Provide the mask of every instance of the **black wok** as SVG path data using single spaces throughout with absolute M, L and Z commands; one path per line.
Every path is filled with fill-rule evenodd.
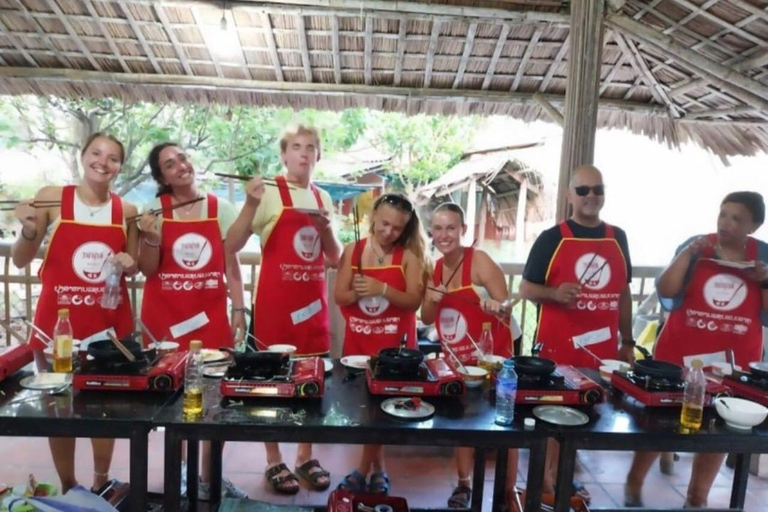
M 280 352 L 260 351 L 253 351 L 239 352 L 230 347 L 220 347 L 220 350 L 224 351 L 232 355 L 236 366 L 241 369 L 248 368 L 261 368 L 266 372 L 277 372 L 282 366 L 285 360 L 290 358 Z
M 635 347 L 642 353 L 645 359 L 635 361 L 633 370 L 636 375 L 660 379 L 666 379 L 670 381 L 678 381 L 682 380 L 683 370 L 681 366 L 671 363 L 653 360 L 650 352 L 642 346 Z
M 416 373 L 418 370 L 425 356 L 418 350 L 403 348 L 387 348 L 380 351 L 378 357 L 378 362 L 382 365 L 394 372 L 405 374 Z
M 125 356 L 115 345 L 110 339 L 93 341 L 87 345 L 87 353 L 100 363 L 123 363 L 128 360 Z M 142 360 L 144 356 L 143 350 L 141 344 L 131 338 L 124 338 L 120 340 L 129 352 L 138 360 Z
M 553 373 L 556 367 L 556 363 L 551 360 L 543 358 L 531 356 L 517 356 L 512 359 L 515 365 L 515 369 L 518 373 L 531 376 L 547 376 Z

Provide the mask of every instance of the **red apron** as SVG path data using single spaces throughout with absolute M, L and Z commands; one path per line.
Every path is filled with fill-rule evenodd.
M 283 205 L 283 209 L 262 250 L 262 257 L 254 308 L 254 335 L 266 345 L 281 344 L 291 344 L 297 347 L 297 355 L 316 355 L 330 352 L 330 330 L 323 250 L 320 237 L 308 214 L 295 211 L 285 177 L 279 176 L 276 180 Z M 319 209 L 324 209 L 320 193 L 314 185 L 310 185 Z
M 588 239 L 576 238 L 564 221 L 559 227 L 563 238 L 551 259 L 545 283 L 547 287 L 556 287 L 564 283 L 581 283 L 582 291 L 571 304 L 563 305 L 551 301 L 541 304 L 536 340 L 544 344 L 540 357 L 551 359 L 562 365 L 573 365 L 578 367 L 599 368 L 599 361 L 577 346 L 584 346 L 602 359 L 615 359 L 618 354 L 619 297 L 627 285 L 626 261 L 610 225 L 605 224 L 605 239 Z
M 416 316 L 414 312 L 404 310 L 392 304 L 383 296 L 361 298 L 358 302 L 340 308 L 346 322 L 343 349 L 343 355 L 377 355 L 382 348 L 398 347 L 403 335 L 407 335 L 407 347 L 417 349 L 416 326 Z M 402 266 L 404 250 L 402 246 L 395 246 L 392 256 L 392 263 L 388 266 L 361 269 L 363 274 L 376 279 L 399 291 L 406 291 L 405 275 Z M 357 273 L 367 239 L 363 239 L 355 245 L 352 255 L 352 270 Z
M 218 208 L 217 198 L 210 194 L 207 198 L 208 218 L 188 221 L 174 220 L 170 193 L 160 196 L 163 216 L 159 266 L 155 274 L 146 279 L 141 314 L 142 321 L 146 327 L 158 340 L 162 338 L 180 343 L 180 350 L 188 350 L 190 340 L 201 340 L 205 348 L 215 348 L 234 345 L 227 312 L 227 291 L 224 279 L 225 273 L 225 259 L 221 233 L 217 218 Z
M 746 369 L 749 362 L 762 360 L 762 326 L 760 316 L 762 308 L 762 291 L 759 283 L 749 278 L 743 270 L 723 266 L 712 260 L 714 253 L 713 245 L 717 242 L 717 234 L 709 234 L 711 245 L 703 250 L 701 256 L 696 262 L 680 307 L 670 312 L 656 343 L 654 355 L 657 359 L 686 366 L 695 358 L 703 359 L 705 365 L 715 361 L 725 361 L 727 351 L 733 349 L 736 363 Z M 746 259 L 750 261 L 757 259 L 757 241 L 749 237 L 746 248 Z
M 493 354 L 509 358 L 513 352 L 513 342 L 510 328 L 502 323 L 497 316 L 484 312 L 481 307 L 481 299 L 472 285 L 471 274 L 474 249 L 466 247 L 464 251 L 462 270 L 461 284 L 459 288 L 448 291 L 438 305 L 436 326 L 441 342 L 448 345 L 453 353 L 466 365 L 477 365 L 478 353 L 468 336 L 478 344 L 482 333 L 483 323 L 492 322 Z M 444 258 L 440 258 L 436 264 L 433 282 L 436 287 L 442 285 L 444 262 Z
M 75 186 L 67 186 L 62 189 L 60 220 L 50 240 L 39 274 L 42 284 L 42 289 L 35 312 L 34 323 L 51 337 L 57 318 L 57 310 L 61 308 L 69 309 L 74 338 L 83 339 L 112 327 L 119 337 L 130 335 L 133 328 L 132 312 L 124 276 L 121 280 L 120 303 L 115 310 L 101 308 L 100 302 L 106 276 L 103 271 L 108 258 L 126 249 L 126 235 L 123 226 L 123 209 L 120 197 L 111 192 L 112 224 L 88 224 L 76 221 L 74 217 Z M 30 341 L 35 349 L 44 348 L 33 334 Z

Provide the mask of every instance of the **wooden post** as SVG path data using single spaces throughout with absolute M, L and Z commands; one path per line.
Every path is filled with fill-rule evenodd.
M 559 222 L 567 217 L 567 191 L 571 175 L 574 169 L 580 165 L 593 163 L 598 104 L 598 90 L 600 79 L 603 39 L 603 20 L 604 0 L 580 0 L 571 4 L 570 44 L 568 52 L 568 78 L 565 101 L 565 125 L 562 144 L 556 218 Z
M 464 245 L 469 245 L 474 241 L 475 229 L 475 225 L 477 221 L 476 205 L 477 187 L 477 182 L 474 176 L 470 176 L 470 180 L 468 190 L 467 204 L 466 208 L 467 224 L 467 231 L 464 238 Z
M 515 235 L 515 240 L 516 254 L 522 254 L 522 247 L 525 242 L 525 220 L 527 208 L 527 199 L 528 181 L 525 177 L 521 179 L 517 207 L 515 226 L 516 230 Z
M 483 187 L 481 198 L 481 202 L 480 209 L 478 231 L 477 235 L 478 241 L 476 245 L 477 247 L 481 247 L 485 239 L 485 235 L 487 222 L 488 210 L 489 193 L 487 187 Z

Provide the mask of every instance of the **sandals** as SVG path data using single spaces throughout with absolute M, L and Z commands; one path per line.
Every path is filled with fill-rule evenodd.
M 355 469 L 349 474 L 344 477 L 337 487 L 337 489 L 347 490 L 354 494 L 366 493 L 366 481 L 365 476 Z
M 390 488 L 390 483 L 388 474 L 385 472 L 375 472 L 371 474 L 367 489 L 368 493 L 372 494 L 383 495 L 388 495 Z
M 312 489 L 316 491 L 324 491 L 330 487 L 330 473 L 322 468 L 316 459 L 312 459 L 301 465 L 295 468 L 295 473 L 307 482 Z M 322 478 L 326 478 L 325 482 L 319 482 Z
M 470 501 L 472 493 L 472 489 L 464 485 L 458 485 L 453 491 L 447 503 L 449 508 L 456 509 L 468 509 L 470 505 Z
M 267 469 L 265 473 L 267 480 L 274 490 L 278 493 L 288 495 L 294 495 L 298 493 L 299 489 L 299 485 L 297 477 L 292 473 L 284 463 L 279 463 Z M 283 472 L 287 472 L 287 476 L 278 476 Z

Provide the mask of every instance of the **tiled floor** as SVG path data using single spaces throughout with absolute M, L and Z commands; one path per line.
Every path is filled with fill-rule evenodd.
M 455 484 L 455 476 L 451 450 L 425 447 L 389 447 L 387 459 L 393 494 L 407 497 L 412 508 L 442 507 Z M 225 474 L 253 498 L 269 502 L 317 505 L 325 503 L 328 493 L 309 492 L 304 486 L 297 496 L 288 498 L 275 495 L 266 487 L 263 475 L 265 461 L 263 445 L 255 443 L 228 443 L 225 447 L 224 458 Z M 593 507 L 619 507 L 623 500 L 623 484 L 631 455 L 624 452 L 580 452 L 576 478 L 585 483 L 592 496 Z M 0 482 L 22 483 L 28 473 L 33 472 L 39 481 L 57 482 L 45 438 L 0 438 Z M 672 475 L 663 476 L 656 465 L 646 481 L 644 497 L 646 506 L 681 507 L 685 493 L 692 457 L 682 453 Z M 316 445 L 314 454 L 331 473 L 333 487 L 355 466 L 359 448 L 352 446 Z M 162 492 L 163 459 L 162 432 L 152 432 L 150 439 L 149 480 L 150 491 Z M 748 512 L 761 512 L 768 509 L 768 480 L 750 476 L 746 506 Z M 727 507 L 733 471 L 723 466 L 710 495 L 710 506 Z M 77 469 L 83 484 L 88 485 L 92 468 L 90 445 L 86 440 L 79 440 L 77 451 Z M 113 462 L 113 475 L 122 479 L 128 479 L 128 441 L 119 440 Z M 493 470 L 493 464 L 489 462 L 486 475 L 486 496 L 483 510 L 490 510 Z M 527 453 L 522 451 L 518 483 L 524 486 L 527 469 Z M 295 445 L 284 445 L 284 457 L 291 468 L 295 454 Z

